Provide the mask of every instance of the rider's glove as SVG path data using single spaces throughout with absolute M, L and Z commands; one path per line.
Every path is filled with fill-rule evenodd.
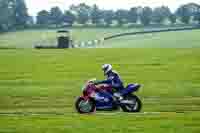
M 100 83 L 97 81 L 93 81 L 93 84 L 98 85 Z

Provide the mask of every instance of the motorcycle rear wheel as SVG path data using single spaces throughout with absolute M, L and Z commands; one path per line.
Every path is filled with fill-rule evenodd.
M 85 100 L 85 99 L 80 97 L 80 98 L 77 99 L 75 103 L 75 107 L 78 113 L 83 114 L 91 113 L 95 112 L 96 108 L 95 101 L 92 99 Z

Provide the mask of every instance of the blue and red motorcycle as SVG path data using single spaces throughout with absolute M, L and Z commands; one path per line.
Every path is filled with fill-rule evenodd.
M 91 80 L 86 83 L 86 84 L 82 89 L 83 95 L 78 98 L 75 103 L 75 107 L 77 111 L 78 112 L 82 114 L 87 113 L 92 113 L 96 111 L 96 110 L 103 111 L 110 111 L 119 110 L 120 108 L 125 112 L 140 112 L 142 107 L 142 103 L 140 99 L 135 95 L 134 96 L 134 92 L 137 92 L 141 86 L 138 84 L 130 84 L 125 88 L 120 91 L 120 92 L 122 95 L 123 99 L 121 100 L 120 100 L 112 94 L 114 94 L 112 87 L 108 85 L 103 85 L 97 86 L 92 82 L 95 80 Z

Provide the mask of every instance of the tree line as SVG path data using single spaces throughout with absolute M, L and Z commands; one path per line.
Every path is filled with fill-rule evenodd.
M 54 7 L 49 11 L 44 10 L 40 11 L 37 15 L 37 24 L 44 25 L 56 24 L 55 25 L 67 24 L 71 26 L 76 23 L 76 24 L 89 25 L 87 24 L 98 26 L 110 26 L 114 24 L 120 26 L 122 26 L 126 24 L 141 24 L 147 26 L 145 25 L 156 24 L 166 24 L 167 22 L 173 24 L 177 23 L 177 22 L 181 23 L 188 24 L 196 22 L 196 23 L 200 23 L 200 5 L 194 3 L 190 3 L 185 5 L 180 6 L 174 13 L 167 6 L 163 6 L 159 7 L 153 9 L 149 7 L 132 7 L 131 9 L 127 10 L 123 9 L 119 9 L 115 11 L 111 10 L 104 10 L 100 9 L 97 5 L 90 6 L 85 4 L 86 3 L 81 3 L 81 4 L 74 6 L 76 5 L 71 5 L 69 9 L 63 12 L 61 10 L 59 7 Z
M 26 28 L 35 25 L 45 27 L 52 26 L 52 25 L 57 27 L 62 26 L 68 26 L 79 25 L 86 26 L 84 25 L 105 26 L 110 26 L 114 25 L 121 26 L 128 24 L 140 24 L 145 26 L 153 24 L 174 24 L 178 23 L 189 24 L 193 23 L 200 24 L 200 5 L 193 3 L 189 3 L 181 6 L 173 13 L 168 6 L 163 6 L 157 7 L 153 9 L 147 6 L 145 7 L 133 7 L 129 9 L 119 9 L 115 11 L 113 10 L 107 10 L 101 9 L 96 5 L 90 6 L 84 3 L 77 5 L 71 5 L 69 9 L 63 12 L 59 7 L 52 7 L 49 11 L 43 10 L 37 13 L 36 19 L 35 23 L 32 17 L 28 15 L 26 3 L 22 0 L 0 0 L 0 31 L 5 31 L 11 29 Z

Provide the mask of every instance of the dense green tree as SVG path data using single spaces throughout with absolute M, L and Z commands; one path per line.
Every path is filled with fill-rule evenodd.
M 142 24 L 146 26 L 147 25 L 148 25 L 152 22 L 152 18 L 153 12 L 151 8 L 149 7 L 146 7 L 142 8 L 142 10 L 139 14 L 140 18 Z
M 171 13 L 169 17 L 169 19 L 171 23 L 171 24 L 175 24 L 177 19 L 176 15 Z
M 187 6 L 184 5 L 184 6 L 179 7 L 176 12 L 176 14 L 180 19 L 183 23 L 188 24 L 189 24 L 190 20 L 192 15 L 187 7 Z
M 184 6 L 187 7 L 188 11 L 189 9 L 190 14 L 192 17 L 194 21 L 198 21 L 199 25 L 200 23 L 200 5 L 199 5 L 195 3 L 189 3 Z
M 117 21 L 119 26 L 121 26 L 126 23 L 128 22 L 128 11 L 126 10 L 120 9 L 116 11 L 115 14 L 115 18 Z
M 137 7 L 133 7 L 133 9 L 132 7 L 128 13 L 128 21 L 132 23 L 136 23 L 138 20 L 138 16 L 139 18 L 138 13 L 138 8 Z
M 26 27 L 30 17 L 29 16 L 27 11 L 26 4 L 24 1 L 25 0 L 0 0 L 0 29 L 7 29 L 17 27 Z
M 63 23 L 63 14 L 60 8 L 58 7 L 52 7 L 50 11 L 50 15 L 49 19 L 50 17 L 50 22 L 51 24 L 55 24 L 56 26 L 56 27 L 61 24 Z
M 153 10 L 153 17 L 152 15 L 153 19 L 153 22 L 160 24 L 166 19 L 168 19 L 171 14 L 171 12 L 169 8 L 164 6 L 160 6 L 162 7 L 158 7 Z
M 67 24 L 72 26 L 76 19 L 76 16 L 70 11 L 65 11 L 63 18 L 64 23 L 68 23 Z
M 27 22 L 29 18 L 28 12 L 25 1 L 23 0 L 14 0 L 15 2 L 14 4 L 13 2 L 14 12 L 14 18 L 15 24 L 16 26 L 25 27 L 27 24 Z
M 91 12 L 91 17 L 92 23 L 97 25 L 100 24 L 102 17 L 102 12 L 98 7 L 97 5 L 93 5 Z
M 90 20 L 91 12 L 91 7 L 85 4 L 86 3 L 82 3 L 76 6 L 74 5 L 73 4 L 70 8 L 70 10 L 76 14 L 77 18 L 77 22 L 81 24 L 85 24 Z
M 14 1 L 10 0 L 0 0 L 0 31 L 4 31 L 8 30 L 8 29 L 13 27 L 14 21 L 13 23 L 14 17 L 13 19 L 14 13 L 13 3 L 14 4 L 15 4 Z
M 200 9 L 199 7 L 199 11 L 195 13 L 194 18 L 194 20 L 198 21 L 199 25 L 200 23 Z
M 44 10 L 43 10 L 39 12 L 38 11 L 37 18 L 37 24 L 44 25 L 48 25 L 49 24 L 50 14 L 48 11 Z
M 110 26 L 112 23 L 114 19 L 115 14 L 113 10 L 104 10 L 103 13 L 103 19 L 107 26 Z

